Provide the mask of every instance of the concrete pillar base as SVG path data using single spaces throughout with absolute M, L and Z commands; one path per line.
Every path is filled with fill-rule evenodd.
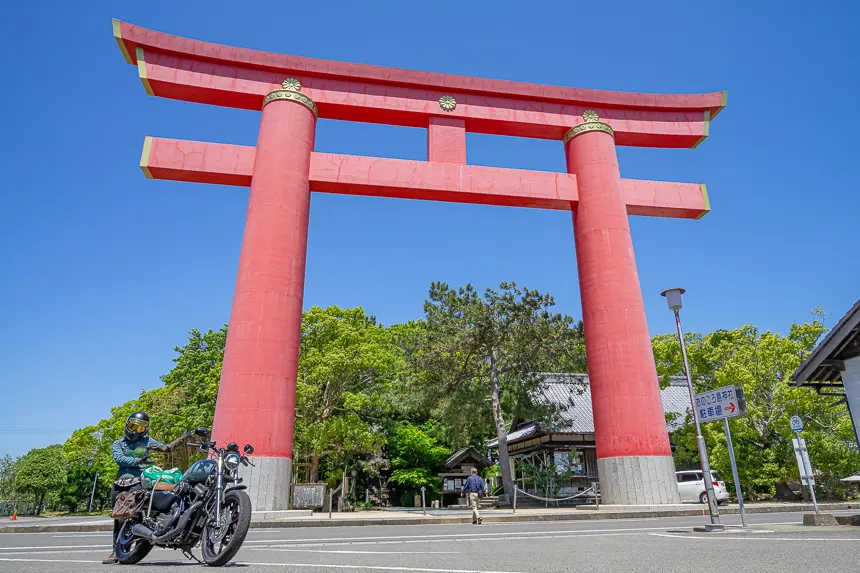
M 853 515 L 834 516 L 836 520 L 839 525 L 860 526 L 860 514 L 855 514 Z
M 248 492 L 251 499 L 253 512 L 263 512 L 282 511 L 290 509 L 289 504 L 289 488 L 291 480 L 292 460 L 288 458 L 250 457 L 251 461 L 256 466 L 241 467 L 240 472 L 244 484 L 248 486 Z
M 814 513 L 805 513 L 803 516 L 803 525 L 808 526 L 837 526 L 839 525 L 835 517 L 831 514 L 822 513 L 817 515 Z
M 721 524 L 705 524 L 707 525 L 693 527 L 693 531 L 702 533 L 721 532 L 726 531 L 725 525 Z
M 627 457 L 598 458 L 597 462 L 602 504 L 613 505 L 656 505 L 679 504 L 680 500 L 673 458 L 669 456 L 631 456 Z

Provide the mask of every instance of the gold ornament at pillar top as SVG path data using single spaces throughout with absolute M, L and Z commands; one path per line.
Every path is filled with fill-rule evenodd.
M 289 89 L 279 89 L 271 92 L 265 96 L 261 107 L 261 111 L 269 103 L 276 100 L 289 100 L 300 104 L 311 110 L 315 116 L 318 116 L 318 109 L 314 101 L 305 94 Z
M 439 100 L 439 104 L 442 109 L 448 112 L 452 111 L 456 108 L 457 102 L 453 97 L 449 95 L 444 95 Z
M 599 120 L 599 115 L 593 110 L 585 110 L 582 115 L 584 122 L 577 125 L 567 131 L 563 138 L 563 144 L 567 144 L 571 139 L 583 133 L 594 131 L 602 132 L 614 137 L 614 132 L 608 124 Z
M 283 90 L 296 91 L 296 92 L 300 91 L 302 86 L 300 81 L 295 78 L 287 78 L 281 83 Z
M 586 122 L 590 122 L 599 121 L 599 116 L 595 111 L 591 110 L 587 110 L 581 115 Z

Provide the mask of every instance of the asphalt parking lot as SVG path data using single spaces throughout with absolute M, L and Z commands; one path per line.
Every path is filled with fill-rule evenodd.
M 731 571 L 803 573 L 859 570 L 860 527 L 802 528 L 799 513 L 749 515 L 753 530 L 745 533 L 734 527 L 720 534 L 692 534 L 691 527 L 705 523 L 704 518 L 694 517 L 576 522 L 506 523 L 480 525 L 442 525 L 266 529 L 252 530 L 235 563 L 229 565 L 250 572 L 297 571 L 368 573 L 382 571 L 437 573 L 542 573 L 584 570 L 597 573 L 625 571 L 648 572 L 720 572 Z M 109 552 L 110 533 L 18 533 L 0 535 L 0 572 L 36 572 L 103 571 L 111 566 L 101 565 L 101 558 Z M 138 566 L 148 573 L 193 571 L 204 567 L 171 550 L 156 549 Z M 726 524 L 739 524 L 737 516 L 726 516 Z

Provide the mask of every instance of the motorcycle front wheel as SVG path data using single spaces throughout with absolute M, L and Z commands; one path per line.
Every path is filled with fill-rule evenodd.
M 251 514 L 251 502 L 247 493 L 243 490 L 233 490 L 226 493 L 219 523 L 209 523 L 203 528 L 201 543 L 203 560 L 208 566 L 219 567 L 225 565 L 234 557 L 241 547 L 247 535 L 250 526 Z
M 127 520 L 122 525 L 117 537 L 114 550 L 117 561 L 122 564 L 135 564 L 145 558 L 154 546 L 147 540 L 133 535 L 131 529 L 133 524 L 131 520 Z

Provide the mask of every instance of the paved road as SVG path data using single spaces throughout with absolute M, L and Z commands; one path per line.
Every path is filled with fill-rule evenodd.
M 753 532 L 730 531 L 723 534 L 691 534 L 691 526 L 704 524 L 700 517 L 572 522 L 489 524 L 481 526 L 453 525 L 273 529 L 252 530 L 238 557 L 238 565 L 247 573 L 309 571 L 323 573 L 374 573 L 390 571 L 430 573 L 545 573 L 583 570 L 592 573 L 627 571 L 668 573 L 693 571 L 697 573 L 752 572 L 808 573 L 857 570 L 857 555 L 860 548 L 860 528 L 801 528 L 799 513 L 751 515 L 748 520 L 755 525 Z M 105 571 L 99 560 L 109 551 L 110 534 L 104 533 L 0 534 L 0 572 L 55 573 Z M 144 562 L 144 573 L 198 571 L 202 566 L 185 561 L 180 553 L 156 548 Z M 725 523 L 738 524 L 737 516 L 726 516 Z

